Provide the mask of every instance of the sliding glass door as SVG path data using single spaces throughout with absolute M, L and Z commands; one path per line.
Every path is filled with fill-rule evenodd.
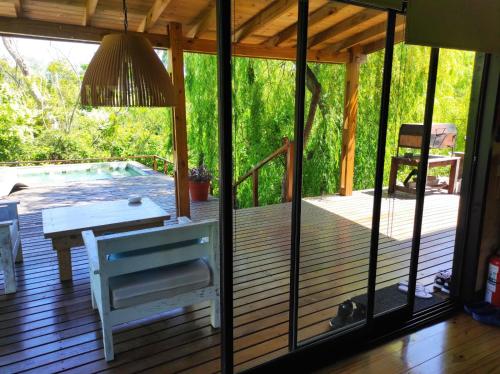
M 433 138 L 433 112 L 439 54 L 439 49 L 427 50 L 425 73 L 417 78 L 405 46 L 394 47 L 404 39 L 405 16 L 401 10 L 367 8 L 351 2 L 333 2 L 327 7 L 311 9 L 308 0 L 299 0 L 289 7 L 280 32 L 264 27 L 252 35 L 252 10 L 244 2 L 234 1 L 230 7 L 217 1 L 221 235 L 222 255 L 222 367 L 225 372 L 242 371 L 325 340 L 338 344 L 354 339 L 373 337 L 400 327 L 414 317 L 414 310 L 421 310 L 430 291 L 417 282 L 422 256 L 433 256 L 435 246 L 446 240 L 446 234 L 431 233 L 429 237 L 421 235 L 434 220 L 423 221 L 430 145 Z M 422 100 L 408 109 L 408 99 L 402 97 L 405 83 L 417 80 L 422 83 Z M 258 13 L 262 19 L 279 10 L 262 5 Z M 268 60 L 248 57 L 251 52 Z M 325 14 L 330 23 L 322 22 L 320 16 Z M 396 195 L 401 190 L 408 195 Z

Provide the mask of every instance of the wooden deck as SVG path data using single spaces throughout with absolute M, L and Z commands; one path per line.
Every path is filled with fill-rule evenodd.
M 73 282 L 68 284 L 59 283 L 56 256 L 49 241 L 42 239 L 41 208 L 75 204 L 79 202 L 118 199 L 136 193 L 149 197 L 175 216 L 173 182 L 169 177 L 153 176 L 94 181 L 41 188 L 33 188 L 15 193 L 10 197 L 21 200 L 21 230 L 25 262 L 17 266 L 18 291 L 15 295 L 3 296 L 3 278 L 0 279 L 0 372 L 93 372 L 104 371 L 125 373 L 141 371 L 160 372 L 216 372 L 219 368 L 219 332 L 210 327 L 208 306 L 204 304 L 169 312 L 154 318 L 115 329 L 115 362 L 104 362 L 99 318 L 90 303 L 86 253 L 79 248 L 73 250 Z M 238 371 L 286 353 L 288 320 L 290 221 L 291 208 L 289 203 L 269 206 L 238 210 L 235 216 L 234 300 L 235 304 L 235 360 Z M 372 201 L 371 192 L 357 192 L 351 197 L 325 197 L 304 200 L 302 230 L 299 339 L 305 339 L 329 330 L 327 320 L 336 314 L 336 305 L 350 297 L 366 293 Z M 393 284 L 408 274 L 415 199 L 399 197 L 393 200 L 384 199 L 382 216 L 378 274 L 378 288 Z M 430 285 L 437 270 L 451 267 L 459 196 L 438 194 L 428 196 L 426 200 L 419 274 L 420 280 Z M 215 199 L 205 203 L 192 203 L 192 215 L 195 220 L 218 216 L 218 203 Z

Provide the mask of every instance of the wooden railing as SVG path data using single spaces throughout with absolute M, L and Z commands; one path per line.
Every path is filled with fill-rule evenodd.
M 266 165 L 283 154 L 286 154 L 285 184 L 283 200 L 287 201 L 291 201 L 293 174 L 293 142 L 291 142 L 286 138 L 284 138 L 284 144 L 268 156 L 255 165 L 246 173 L 237 180 L 233 185 L 233 205 L 237 207 L 237 192 L 238 186 L 252 176 L 252 198 L 253 206 L 255 207 L 259 206 L 259 170 Z
M 150 162 L 153 170 L 162 172 L 167 175 L 173 174 L 173 169 L 174 163 L 166 158 L 156 155 L 131 155 L 133 156 L 119 157 L 88 158 L 81 159 L 49 160 L 14 161 L 8 162 L 0 162 L 0 166 L 25 166 L 32 165 L 55 164 L 72 164 L 76 163 L 99 162 L 124 161 L 129 160 L 146 160 Z

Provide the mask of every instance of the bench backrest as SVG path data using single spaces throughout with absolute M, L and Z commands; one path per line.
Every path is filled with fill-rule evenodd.
M 216 220 L 207 221 L 147 229 L 107 235 L 97 237 L 98 259 L 101 273 L 105 273 L 108 277 L 140 271 L 205 257 L 212 266 L 217 261 L 219 248 L 218 241 L 218 224 Z

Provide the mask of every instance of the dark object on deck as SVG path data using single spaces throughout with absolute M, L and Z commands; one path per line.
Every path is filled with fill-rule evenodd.
M 455 147 L 457 134 L 457 129 L 455 125 L 450 123 L 433 123 L 431 131 L 430 148 L 433 149 L 442 149 L 449 148 L 453 149 Z M 398 156 L 399 154 L 399 148 L 413 148 L 420 149 L 422 144 L 423 128 L 424 128 L 422 124 L 402 124 L 399 132 L 398 145 Z
M 332 318 L 329 322 L 330 327 L 335 330 L 352 324 L 366 319 L 366 305 L 349 299 L 340 304 L 338 308 L 338 312 L 336 317 Z
M 406 148 L 421 149 L 424 126 L 420 124 L 402 124 L 399 133 L 397 155 L 392 157 L 391 164 L 388 193 L 391 194 L 398 190 L 405 192 L 415 192 L 415 189 L 408 186 L 408 182 L 415 173 L 413 170 L 405 180 L 404 187 L 396 185 L 397 173 L 400 165 L 404 165 L 418 167 L 420 160 L 420 154 L 414 154 L 404 153 L 404 156 L 399 156 L 399 152 L 400 148 Z M 433 123 L 432 125 L 429 146 L 432 149 L 443 149 L 450 148 L 453 153 L 456 142 L 457 134 L 457 129 L 454 124 L 440 123 Z M 428 164 L 428 168 L 446 166 L 450 166 L 450 170 L 448 186 L 448 193 L 452 194 L 454 192 L 460 158 L 455 156 L 429 155 Z

